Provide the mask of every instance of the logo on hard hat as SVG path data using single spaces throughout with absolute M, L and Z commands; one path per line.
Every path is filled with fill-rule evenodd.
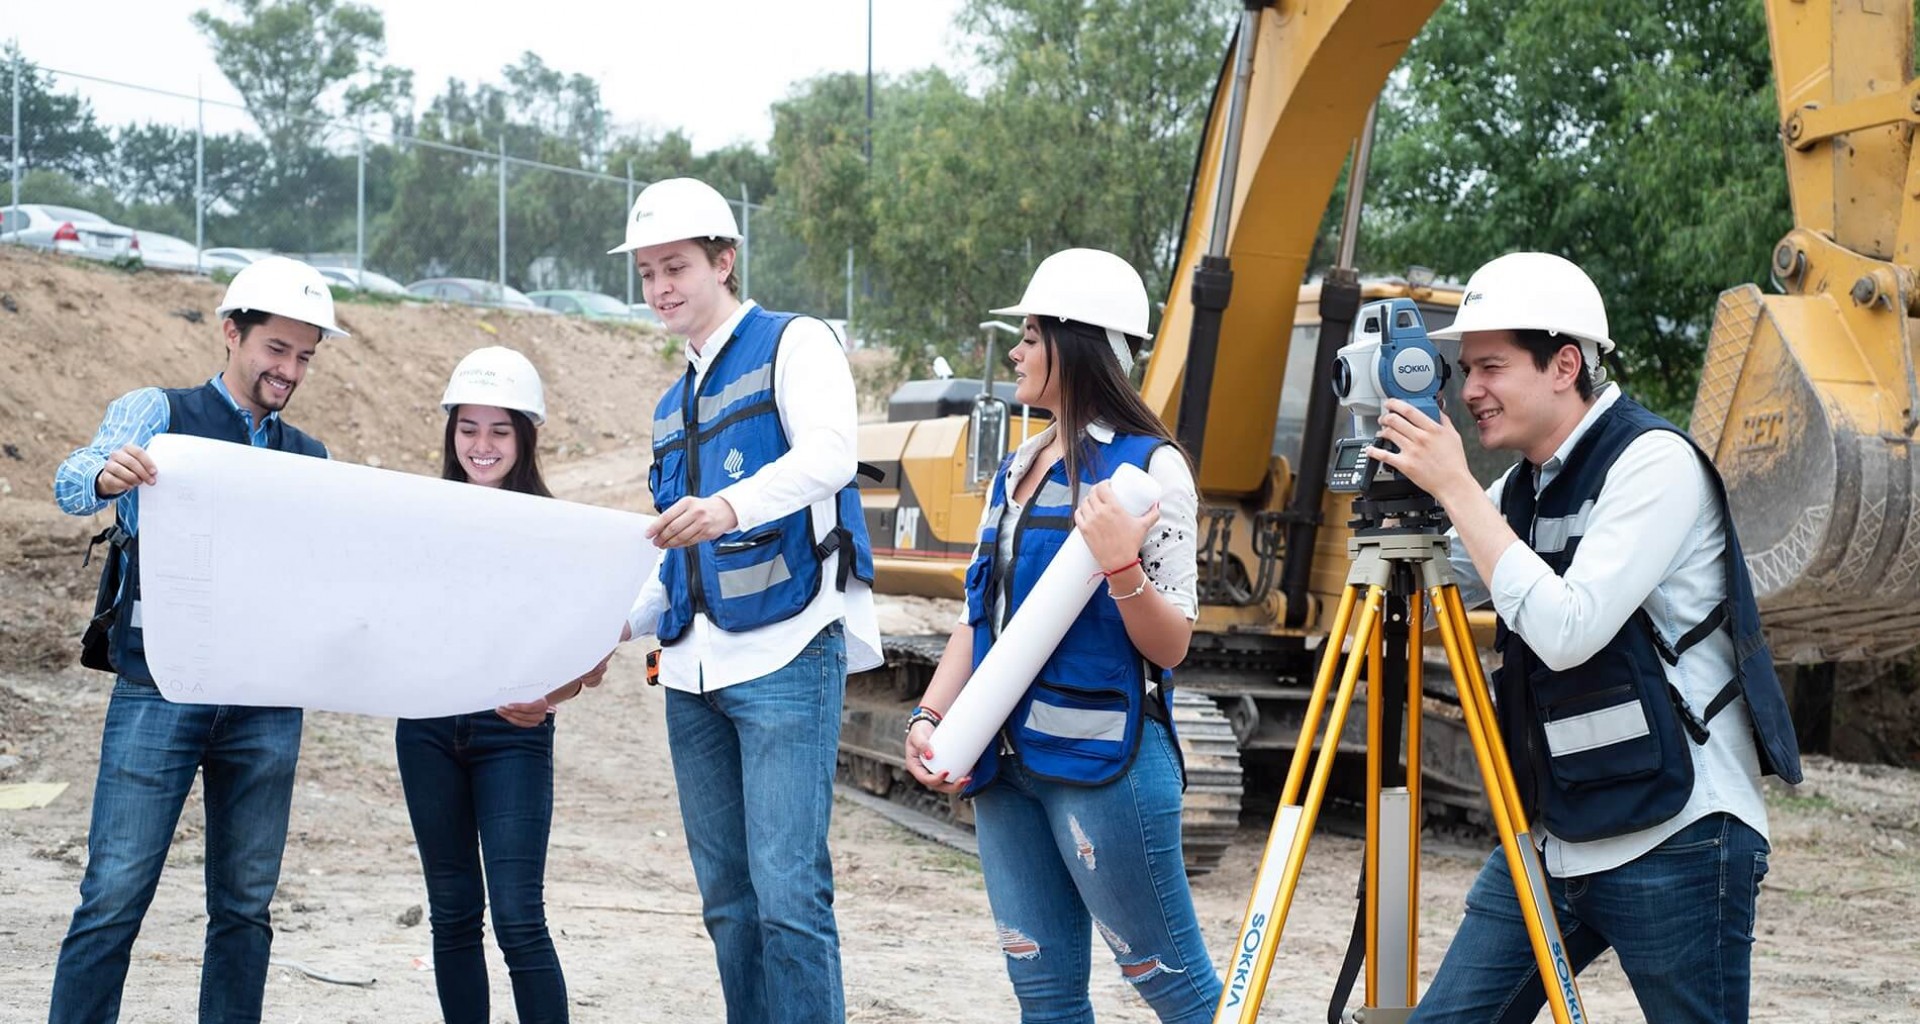
M 323 293 L 313 285 L 304 285 L 302 290 L 305 295 L 317 298 L 323 297 Z
M 636 224 L 652 217 L 655 211 L 649 208 L 638 209 L 634 214 L 633 220 Z
M 1484 293 L 1480 291 L 1469 291 L 1464 296 L 1461 303 L 1462 306 L 1470 305 L 1483 300 L 1485 297 Z
M 723 463 L 723 467 L 730 479 L 737 481 L 744 475 L 744 455 L 739 449 L 735 448 L 730 450 Z

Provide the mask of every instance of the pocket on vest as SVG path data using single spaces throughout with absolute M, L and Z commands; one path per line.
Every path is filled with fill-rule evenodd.
M 967 609 L 967 624 L 973 626 L 977 626 L 986 619 L 991 601 L 991 596 L 986 592 L 991 563 L 987 558 L 975 558 L 966 572 L 964 581 Z
M 663 513 L 684 495 L 683 474 L 685 458 L 684 450 L 678 444 L 655 450 L 649 472 L 649 487 L 657 512 Z
M 726 601 L 751 600 L 791 578 L 791 571 L 779 542 L 781 534 L 778 528 L 749 537 L 717 541 L 713 545 L 719 596 Z
M 1069 688 L 1036 680 L 1026 712 L 1015 726 L 1013 740 L 1028 768 L 1040 777 L 1084 784 L 1106 783 L 1123 771 L 1139 738 L 1140 716 L 1130 710 L 1131 695 L 1126 687 L 1129 677 L 1124 674 L 1111 679 L 1112 688 Z
M 1563 785 L 1574 787 L 1638 779 L 1658 774 L 1662 765 L 1662 744 L 1656 731 L 1653 710 L 1646 706 L 1646 687 L 1629 678 L 1629 672 L 1608 673 L 1600 685 L 1576 693 L 1547 694 L 1549 673 L 1538 671 L 1533 676 L 1540 698 L 1540 720 L 1553 776 Z

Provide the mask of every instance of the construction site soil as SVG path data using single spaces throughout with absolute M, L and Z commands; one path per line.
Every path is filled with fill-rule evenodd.
M 0 248 L 0 794 L 19 783 L 67 784 L 44 806 L 0 811 L 0 1021 L 42 1019 L 59 944 L 78 894 L 108 678 L 76 667 L 76 637 L 93 598 L 94 570 L 80 566 L 84 544 L 110 517 L 68 518 L 53 506 L 50 481 L 61 458 L 91 437 L 107 401 L 137 386 L 197 384 L 219 370 L 224 356 L 213 312 L 222 288 L 206 280 L 116 270 Z M 646 687 L 637 650 L 617 655 L 605 685 L 559 712 L 554 825 L 548 871 L 548 911 L 578 1022 L 713 1021 L 724 1014 L 676 806 L 659 693 Z M 442 417 L 437 401 L 453 363 L 476 346 L 503 343 L 528 354 L 546 379 L 552 413 L 540 442 L 551 485 L 565 499 L 644 510 L 650 403 L 682 365 L 678 347 L 652 329 L 446 306 L 342 303 L 342 322 L 355 337 L 323 345 L 288 417 L 328 443 L 335 458 L 411 472 L 436 472 Z M 437 1021 L 422 883 L 393 758 L 391 720 L 310 713 L 281 885 L 272 910 L 276 933 L 266 1019 L 287 1022 Z M 1773 853 L 1760 904 L 1753 991 L 1754 1021 L 1920 1021 L 1920 773 L 1813 757 L 1803 786 L 1769 790 Z M 859 803 L 836 807 L 834 857 L 850 1021 L 986 1022 L 1017 1019 L 977 863 L 968 855 L 920 839 Z M 133 957 L 123 1021 L 194 1020 L 205 922 L 199 796 L 191 799 Z M 1318 1022 L 1349 930 L 1360 844 L 1339 834 L 1318 835 L 1290 918 L 1263 1020 Z M 1835 744 L 1868 759 L 1904 758 L 1915 748 L 1912 670 L 1885 666 L 1842 671 Z M 1432 838 L 1421 888 L 1422 977 L 1438 965 L 1487 841 L 1452 836 Z M 1248 820 L 1219 871 L 1196 880 L 1196 901 L 1216 963 L 1224 963 L 1250 886 L 1266 823 Z M 1592 1020 L 1640 1020 L 1626 980 L 1608 957 L 1582 979 Z M 1154 1017 L 1109 964 L 1095 963 L 1092 986 L 1101 1020 L 1146 1022 Z M 938 601 L 886 599 L 882 625 L 895 632 L 942 631 L 952 610 Z M 886 365 L 861 353 L 855 368 L 871 407 L 883 400 Z M 491 948 L 495 1020 L 512 1020 L 505 968 Z

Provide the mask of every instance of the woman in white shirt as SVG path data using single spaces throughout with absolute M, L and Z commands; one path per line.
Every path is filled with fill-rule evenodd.
M 968 608 L 909 724 L 905 746 L 909 770 L 929 788 L 973 796 L 983 873 L 1023 1020 L 1089 1021 L 1090 933 L 1097 929 L 1127 979 L 1167 1023 L 1210 1021 L 1221 988 L 1200 934 L 1184 872 L 1180 831 L 1182 765 L 1167 711 L 1171 669 L 1185 658 L 1197 610 L 1193 540 L 1197 499 L 1187 458 L 1128 382 L 1135 355 L 1147 332 L 1148 298 L 1138 274 L 1123 259 L 1098 250 L 1074 249 L 1052 255 L 1038 267 L 1020 305 L 993 312 L 1024 316 L 1024 336 L 1009 354 L 1016 373 L 1016 400 L 1051 412 L 1055 425 L 1021 446 L 996 475 L 968 585 Z M 1077 528 L 1106 577 L 967 778 L 952 779 L 927 767 L 931 733 L 1066 538 Z M 1161 504 L 1138 517 L 1121 508 L 1106 480 L 1124 463 L 1144 468 L 1165 488 Z

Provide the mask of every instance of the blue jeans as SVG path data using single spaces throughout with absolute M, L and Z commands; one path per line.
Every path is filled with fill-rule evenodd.
M 1755 830 L 1727 814 L 1715 814 L 1690 824 L 1654 850 L 1616 869 L 1567 879 L 1549 878 L 1549 888 L 1572 967 L 1578 972 L 1610 946 L 1615 950 L 1646 1020 L 1663 1024 L 1744 1024 L 1747 1020 L 1756 896 L 1768 866 L 1768 844 Z M 1533 1021 L 1545 1000 L 1504 855 L 1496 849 L 1468 894 L 1466 915 L 1413 1019 L 1424 1024 L 1520 1024 Z
M 178 704 L 166 700 L 154 686 L 116 679 L 104 726 L 88 841 L 88 861 L 80 890 L 81 899 L 59 953 L 48 1019 L 55 1024 L 98 1024 L 117 1020 L 132 947 L 163 870 L 177 823 L 197 772 L 203 777 L 206 821 L 205 880 L 208 918 L 199 1005 L 200 1022 L 259 1022 L 272 935 L 268 909 L 279 878 L 301 735 L 302 712 L 298 709 Z
M 544 917 L 544 873 L 553 807 L 553 718 L 529 729 L 516 726 L 490 711 L 424 720 L 400 720 L 396 727 L 397 760 L 427 887 L 437 992 L 446 1024 L 486 1024 L 489 1019 L 489 990 L 483 943 L 483 916 L 490 899 L 496 937 L 509 971 L 518 1019 L 524 1024 L 561 1024 L 569 1019 L 565 981 Z
M 1017 756 L 1002 756 L 998 778 L 974 798 L 980 860 L 1008 969 L 1025 1024 L 1089 1024 L 1095 1019 L 1088 995 L 1092 931 L 1097 929 L 1114 955 L 1122 974 L 1168 1024 L 1211 1021 L 1222 987 L 1202 939 L 1184 869 L 1180 823 L 1182 786 L 1177 750 L 1167 726 L 1150 719 L 1144 724 L 1140 749 L 1123 777 L 1093 788 L 1045 781 L 1031 775 Z
M 666 695 L 666 722 L 681 811 L 708 932 L 713 939 L 729 1024 L 841 1024 L 845 1013 L 828 835 L 846 666 L 843 626 L 834 622 L 786 666 L 768 675 L 699 695 L 670 689 Z

